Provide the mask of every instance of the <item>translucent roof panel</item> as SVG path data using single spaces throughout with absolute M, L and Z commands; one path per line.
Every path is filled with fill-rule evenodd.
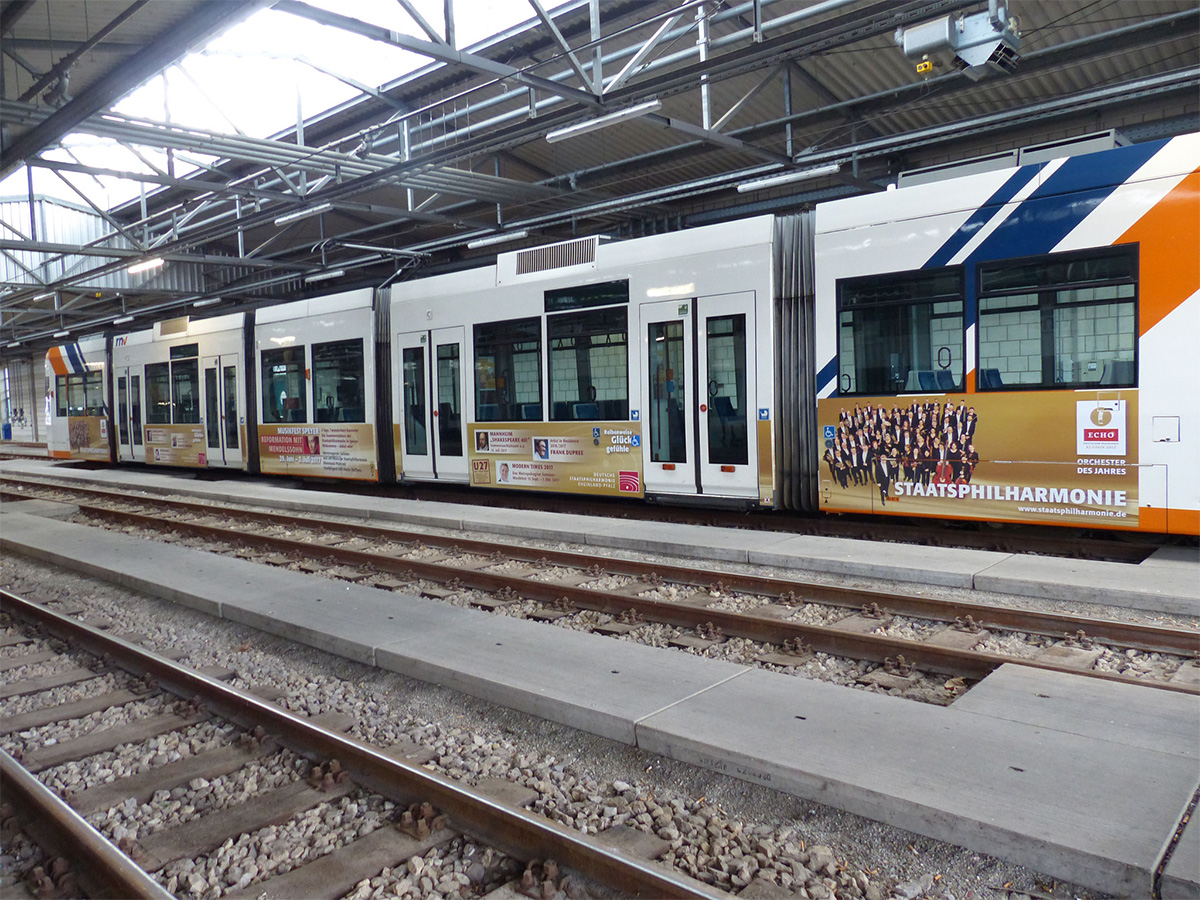
M 245 19 L 129 93 L 111 108 L 119 115 L 213 132 L 263 138 L 295 127 L 298 117 L 309 118 L 353 98 L 364 87 L 371 91 L 431 63 L 430 59 L 382 42 L 280 11 L 266 8 Z M 157 170 L 180 178 L 217 159 L 175 152 L 171 160 L 160 148 L 125 144 L 84 134 L 68 134 L 60 147 L 45 152 L 45 158 L 114 170 L 151 175 Z M 454 0 L 455 44 L 468 47 L 532 18 L 528 0 Z M 37 168 L 33 174 L 33 192 L 80 202 L 79 193 L 63 182 L 65 178 L 100 208 L 110 208 L 139 195 L 141 183 L 114 177 L 56 173 Z M 430 37 L 397 0 L 305 0 L 309 5 L 425 40 Z M 413 6 L 433 31 L 445 35 L 445 0 L 412 0 Z M 0 183 L 0 196 L 23 196 L 29 188 L 24 167 Z

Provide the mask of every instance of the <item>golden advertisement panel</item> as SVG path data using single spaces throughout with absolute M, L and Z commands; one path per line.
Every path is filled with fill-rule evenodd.
M 479 486 L 631 497 L 643 497 L 641 432 L 640 423 L 623 421 L 598 423 L 486 423 L 470 426 L 469 449 L 471 484 Z
M 334 424 L 305 424 L 259 425 L 260 468 L 263 473 L 376 481 L 378 477 L 374 425 L 362 423 L 338 423 Z
M 67 418 L 68 426 L 68 434 L 71 458 L 108 460 L 110 455 L 108 427 L 108 420 L 102 416 L 72 416 Z
M 903 397 L 833 397 L 818 402 L 820 508 L 825 511 L 886 513 L 1118 528 L 1138 528 L 1137 390 L 1069 391 Z
M 173 466 L 202 467 L 207 465 L 206 446 L 203 424 L 145 425 L 145 459 L 147 463 Z

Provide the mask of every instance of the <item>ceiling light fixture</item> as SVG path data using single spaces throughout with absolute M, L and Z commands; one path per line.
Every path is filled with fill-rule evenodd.
M 54 338 L 60 338 L 68 336 L 71 332 L 68 330 L 62 330 L 64 331 L 55 332 L 53 335 Z
M 303 208 L 279 216 L 274 219 L 275 226 L 282 225 L 331 210 L 333 207 L 332 203 L 324 202 L 311 207 Z
M 589 120 L 549 132 L 545 136 L 546 141 L 552 143 L 571 138 L 607 127 L 614 124 L 634 118 L 657 112 L 663 107 L 661 101 L 655 99 Z
M 311 275 L 305 277 L 305 282 L 308 283 L 330 280 L 344 276 L 346 273 L 345 269 L 336 269 Z
M 842 168 L 838 162 L 818 167 L 775 175 L 743 183 L 737 186 L 737 192 L 742 193 L 755 191 L 790 183 L 838 173 Z
M 214 305 L 220 303 L 223 298 L 210 298 L 208 299 L 200 300 L 193 303 L 193 307 L 204 307 Z
M 527 237 L 529 233 L 527 229 L 522 229 L 517 231 L 502 233 L 482 238 L 468 242 L 467 246 L 470 250 L 500 244 Z
M 21 345 L 21 341 L 12 341 L 5 346 L 8 348 L 15 348 Z
M 125 324 L 133 321 L 135 317 L 131 315 L 126 315 L 113 320 L 112 324 L 116 325 Z
M 160 257 L 156 257 L 144 260 L 128 267 L 126 271 L 130 274 L 136 274 L 158 268 L 164 265 L 164 259 Z

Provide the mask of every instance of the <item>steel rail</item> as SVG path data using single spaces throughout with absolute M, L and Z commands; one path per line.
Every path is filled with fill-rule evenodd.
M 1193 655 L 1200 649 L 1200 632 L 1011 607 L 995 606 L 963 600 L 949 600 L 875 589 L 846 587 L 801 580 L 738 573 L 689 566 L 647 562 L 568 551 L 524 547 L 504 542 L 454 537 L 365 524 L 338 522 L 310 514 L 296 515 L 231 508 L 200 502 L 151 497 L 134 498 L 105 489 L 52 485 L 32 480 L 23 483 L 76 492 L 116 502 L 140 502 L 203 515 L 221 515 L 261 524 L 310 530 L 318 528 L 328 533 L 398 543 L 417 543 L 452 551 L 483 556 L 499 552 L 515 560 L 530 563 L 547 563 L 586 570 L 600 564 L 606 573 L 642 578 L 653 574 L 673 582 L 707 588 L 721 581 L 727 590 L 771 596 L 799 603 L 812 601 L 854 610 L 875 605 L 888 612 L 922 618 L 951 620 L 971 618 L 982 627 L 1059 637 L 1084 631 L 1092 639 L 1132 649 Z M 309 555 L 336 555 L 345 551 L 304 545 Z M 110 515 L 114 511 L 98 506 L 80 507 L 89 514 Z M 148 517 L 141 524 L 152 527 L 160 521 Z M 0 475 L 0 484 L 18 479 Z M 238 539 L 250 541 L 251 536 L 238 532 Z M 172 519 L 169 525 L 183 527 L 184 523 Z M 382 558 L 377 554 L 367 554 L 372 561 Z
M 463 567 L 459 564 L 415 560 L 367 551 L 318 546 L 307 540 L 277 537 L 217 526 L 103 508 L 80 506 L 90 514 L 161 531 L 164 526 L 223 543 L 252 545 L 283 554 L 330 559 L 347 566 L 373 569 L 411 580 L 422 576 L 436 582 L 496 593 L 507 591 L 522 598 L 547 603 L 566 602 L 574 607 L 614 614 L 630 611 L 654 621 L 690 629 L 712 624 L 726 635 L 777 645 L 793 641 L 830 654 L 882 663 L 902 657 L 907 663 L 928 671 L 980 679 L 1007 663 L 1190 694 L 1200 694 L 1200 687 L 1158 682 L 993 653 L 944 647 L 924 642 L 784 620 L 777 616 L 733 612 L 681 602 L 658 601 L 616 591 L 604 591 Z M 1200 639 L 1195 632 L 1164 629 L 1165 636 L 1180 647 L 1169 652 L 1195 654 Z M 865 592 L 882 608 L 894 598 L 885 592 Z M 539 551 L 528 549 L 517 558 L 533 562 Z M 312 519 L 298 520 L 296 526 L 313 529 Z M 469 552 L 463 543 L 446 548 Z M 658 570 L 652 565 L 638 563 L 649 572 Z M 1092 620 L 1075 618 L 1077 622 L 1093 626 Z M 596 566 L 597 557 L 581 557 Z M 484 544 L 494 553 L 499 546 Z
M 633 859 L 550 820 L 498 802 L 424 768 L 393 759 L 383 751 L 357 739 L 317 726 L 253 695 L 213 679 L 114 636 L 105 633 L 0 588 L 0 608 L 39 623 L 51 631 L 134 672 L 151 675 L 164 689 L 193 700 L 248 729 L 260 726 L 300 753 L 324 760 L 337 759 L 356 783 L 406 803 L 428 801 L 456 827 L 520 860 L 551 859 L 632 897 L 719 898 L 726 894 L 662 866 Z
M 0 785 L 5 801 L 14 805 L 24 828 L 43 848 L 68 859 L 87 896 L 94 898 L 143 898 L 147 900 L 172 900 L 173 896 L 114 846 L 58 796 L 24 768 L 7 752 L 0 750 Z M 6 610 L 11 593 L 2 592 Z

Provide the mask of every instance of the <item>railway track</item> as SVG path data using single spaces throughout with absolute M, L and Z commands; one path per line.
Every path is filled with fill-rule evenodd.
M 256 561 L 462 602 L 550 622 L 588 616 L 588 629 L 615 636 L 631 635 L 650 622 L 674 628 L 671 644 L 698 653 L 734 638 L 752 642 L 750 657 L 765 665 L 795 670 L 818 652 L 880 665 L 863 675 L 862 682 L 900 693 L 919 684 L 922 673 L 960 679 L 939 696 L 948 699 L 1006 662 L 1189 693 L 1200 693 L 1200 671 L 1192 661 L 1200 647 L 1200 632 L 1094 618 L 823 584 L 513 545 L 509 542 L 476 540 L 177 500 L 129 498 L 102 489 L 42 488 L 46 496 L 76 503 L 84 515 L 160 539 L 197 538 Z M 1151 679 L 1093 667 L 1106 653 L 1121 666 L 1129 654 L 1165 654 L 1179 663 L 1169 678 Z
M 37 603 L 0 590 L 0 611 L 34 631 L 4 638 L 8 646 L 51 638 L 50 656 L 62 657 L 59 686 L 96 679 L 101 671 L 119 672 L 120 687 L 60 705 L 39 708 L 5 720 L 2 734 L 29 736 L 18 754 L 0 756 L 5 800 L 54 857 L 71 860 L 72 866 L 52 862 L 31 887 L 36 896 L 58 896 L 77 883 L 89 897 L 166 897 L 192 889 L 187 861 L 203 860 L 245 843 L 245 837 L 305 816 L 329 826 L 309 837 L 310 844 L 335 846 L 330 853 L 302 856 L 297 865 L 262 874 L 238 868 L 238 854 L 224 854 L 228 864 L 219 875 L 226 898 L 343 897 L 359 883 L 390 867 L 421 876 L 421 854 L 446 846 L 480 864 L 441 888 L 470 887 L 474 896 L 549 898 L 559 896 L 717 897 L 724 893 L 649 861 L 668 844 L 621 825 L 596 840 L 524 810 L 491 792 L 469 787 L 423 769 L 418 745 L 375 747 L 344 733 L 353 723 L 332 714 L 316 720 L 291 714 L 268 700 Z M 196 796 L 210 781 L 254 765 L 290 773 L 292 779 L 247 801 L 218 808 L 160 830 L 112 841 L 104 838 L 104 817 L 140 803 L 176 796 L 200 809 Z M 179 759 L 60 797 L 34 777 L 71 762 L 136 742 L 162 742 L 163 735 L 200 728 L 225 740 Z M 111 722 L 72 739 L 37 741 L 37 735 L 52 733 L 56 722 L 86 718 Z M 2 691 L 5 698 L 44 691 L 47 678 L 18 681 L 8 674 Z M 357 827 L 351 839 L 337 829 L 352 816 L 337 813 L 340 803 L 377 827 Z M 23 657 L 46 658 L 45 652 L 5 656 L 6 673 L 21 673 Z

